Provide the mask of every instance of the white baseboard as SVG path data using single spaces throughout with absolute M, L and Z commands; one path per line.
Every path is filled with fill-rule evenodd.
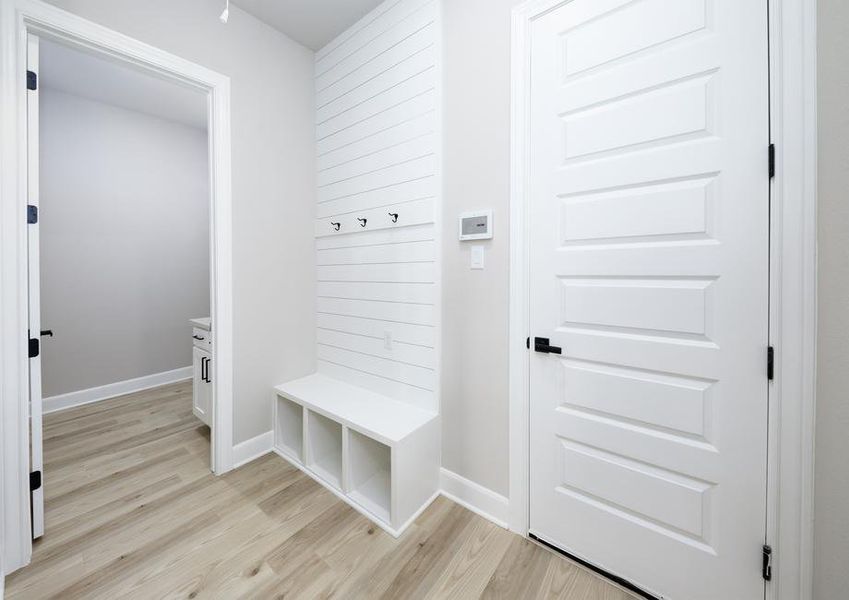
M 168 371 L 87 389 L 54 396 L 43 399 L 43 413 L 50 413 L 112 398 L 119 396 L 186 380 L 192 378 L 193 366 L 189 366 Z
M 440 485 L 443 495 L 503 528 L 508 529 L 509 509 L 509 499 L 495 492 L 444 468 L 440 468 Z
M 268 431 L 255 437 L 235 445 L 232 453 L 234 469 L 244 465 L 271 452 L 273 448 L 274 436 L 273 431 Z

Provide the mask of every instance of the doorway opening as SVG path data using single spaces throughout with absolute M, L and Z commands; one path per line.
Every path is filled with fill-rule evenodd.
M 7 515 L 5 565 L 7 572 L 28 564 L 32 555 L 32 541 L 38 520 L 37 511 L 43 515 L 44 487 L 50 486 L 49 474 L 38 468 L 42 457 L 41 417 L 42 401 L 39 385 L 32 386 L 33 373 L 40 373 L 40 365 L 31 365 L 42 349 L 40 312 L 29 309 L 34 280 L 29 269 L 31 215 L 38 210 L 30 209 L 33 183 L 29 181 L 29 164 L 37 164 L 37 144 L 30 144 L 28 132 L 33 126 L 27 100 L 38 77 L 38 67 L 28 62 L 32 39 L 50 40 L 184 87 L 193 88 L 204 96 L 206 107 L 209 212 L 208 216 L 210 297 L 208 315 L 191 315 L 195 317 L 208 317 L 215 330 L 215 346 L 210 349 L 211 361 L 204 361 L 204 374 L 209 382 L 211 455 L 207 461 L 216 475 L 232 470 L 232 358 L 233 350 L 231 177 L 230 172 L 230 82 L 225 76 L 45 4 L 13 1 L 3 6 L 17 17 L 2 19 L 2 36 L 11 52 L 0 67 L 4 97 L 2 108 L 4 122 L 13 124 L 3 135 L 4 175 L 0 184 L 5 229 L 0 257 L 5 275 L 19 273 L 4 289 L 3 329 L 16 335 L 5 338 L 2 359 L 5 391 L 3 409 L 4 504 Z M 192 347 L 192 328 L 186 323 L 186 343 Z

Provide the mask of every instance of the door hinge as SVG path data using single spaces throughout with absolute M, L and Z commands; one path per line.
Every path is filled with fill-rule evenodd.
M 529 349 L 530 349 L 530 339 L 528 336 L 526 339 L 526 348 Z
M 762 576 L 765 581 L 771 581 L 772 577 L 772 550 L 771 546 L 767 545 L 763 545 L 762 550 Z
M 27 70 L 27 90 L 37 90 L 37 75 L 35 72 Z
M 775 354 L 773 345 L 767 348 L 767 374 L 768 380 L 774 380 L 774 354 Z
M 775 176 L 776 170 L 776 151 L 775 144 L 771 143 L 768 150 L 768 161 L 769 177 L 772 178 Z
M 30 491 L 33 492 L 41 488 L 42 484 L 42 473 L 39 469 L 39 471 L 30 472 Z
M 38 207 L 33 205 L 27 205 L 27 224 L 36 224 L 38 221 Z
M 40 350 L 40 342 L 38 338 L 29 338 L 28 353 L 29 358 L 34 358 L 39 356 Z

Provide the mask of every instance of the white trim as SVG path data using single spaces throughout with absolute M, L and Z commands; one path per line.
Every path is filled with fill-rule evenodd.
M 772 184 L 770 325 L 770 341 L 776 348 L 776 375 L 770 394 L 769 472 L 767 540 L 774 549 L 774 577 L 766 592 L 769 600 L 810 600 L 812 593 L 814 424 L 816 344 L 816 15 L 816 0 L 769 0 L 770 14 L 771 95 L 772 135 L 777 147 L 777 175 Z M 531 0 L 513 10 L 512 75 L 511 201 L 510 344 L 510 529 L 525 536 L 528 531 L 528 454 L 529 450 L 528 411 L 528 355 L 524 347 L 528 333 L 527 224 L 524 192 L 526 188 L 527 98 L 529 87 L 528 29 L 531 20 L 569 0 Z
M 508 529 L 509 503 L 507 498 L 479 484 L 465 478 L 443 467 L 440 471 L 440 486 L 442 495 L 499 526 Z
M 0 428 L 0 438 L 4 446 L 5 569 L 9 572 L 30 562 L 32 546 L 29 532 L 27 394 L 27 244 L 25 211 L 26 135 L 25 45 L 27 32 L 88 48 L 154 71 L 159 75 L 208 92 L 212 209 L 210 213 L 211 224 L 212 316 L 216 339 L 213 362 L 214 410 L 213 433 L 213 469 L 217 475 L 232 469 L 233 379 L 233 316 L 230 115 L 230 81 L 228 77 L 76 16 L 39 0 L 3 0 L 0 4 L 0 175 L 0 344 Z
M 274 437 L 274 430 L 263 433 L 250 439 L 235 445 L 232 453 L 234 463 L 232 468 L 236 469 L 273 451 Z
M 767 542 L 774 548 L 774 577 L 767 589 L 768 600 L 810 600 L 813 594 L 814 413 L 815 409 L 817 264 L 816 259 L 817 225 L 817 108 L 816 0 L 770 0 L 772 138 L 777 150 L 776 176 L 772 184 L 772 240 L 770 339 L 776 350 L 776 377 L 770 394 L 769 471 Z
M 100 386 L 49 397 L 43 398 L 43 413 L 46 414 L 92 403 L 169 384 L 187 380 L 192 378 L 192 365 L 172 370 L 108 384 Z

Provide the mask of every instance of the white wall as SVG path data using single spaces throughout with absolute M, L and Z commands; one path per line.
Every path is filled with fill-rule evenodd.
M 317 251 L 317 314 L 318 371 L 429 410 L 437 410 L 436 342 L 438 337 L 437 256 L 434 222 L 439 195 L 437 175 L 437 29 L 435 0 L 405 0 L 383 3 L 316 55 L 316 114 L 318 201 L 315 227 Z M 395 224 L 388 214 L 399 214 Z M 363 228 L 356 218 L 367 219 Z M 331 223 L 341 224 L 338 232 Z
M 231 77 L 234 281 L 234 445 L 271 429 L 271 388 L 276 384 L 311 372 L 315 359 L 313 224 L 315 206 L 313 65 L 314 53 L 231 5 L 229 25 L 218 22 L 221 5 L 207 0 L 109 0 L 51 0 L 52 4 Z
M 518 0 L 444 0 L 443 5 L 444 106 L 443 307 L 442 405 L 443 409 L 443 467 L 505 496 L 509 488 L 508 399 L 508 337 L 510 133 L 510 33 L 511 11 Z M 470 271 L 469 243 L 458 242 L 457 217 L 463 211 L 494 208 L 494 239 L 475 243 L 485 245 L 486 269 Z
M 849 48 L 845 32 L 849 26 L 849 5 L 843 0 L 818 0 L 818 109 L 819 127 L 818 160 L 818 334 L 816 432 L 814 583 L 816 600 L 828 600 L 845 597 L 849 588 L 849 509 L 849 394 L 847 390 L 847 373 L 849 369 L 849 237 L 849 140 L 849 112 L 846 107 L 849 96 L 849 72 L 846 65 Z
M 40 170 L 41 310 L 43 328 L 54 330 L 55 337 L 42 339 L 43 395 L 49 397 L 189 366 L 192 362 L 189 318 L 209 315 L 209 182 L 207 134 L 204 130 L 42 87 L 40 94 Z

